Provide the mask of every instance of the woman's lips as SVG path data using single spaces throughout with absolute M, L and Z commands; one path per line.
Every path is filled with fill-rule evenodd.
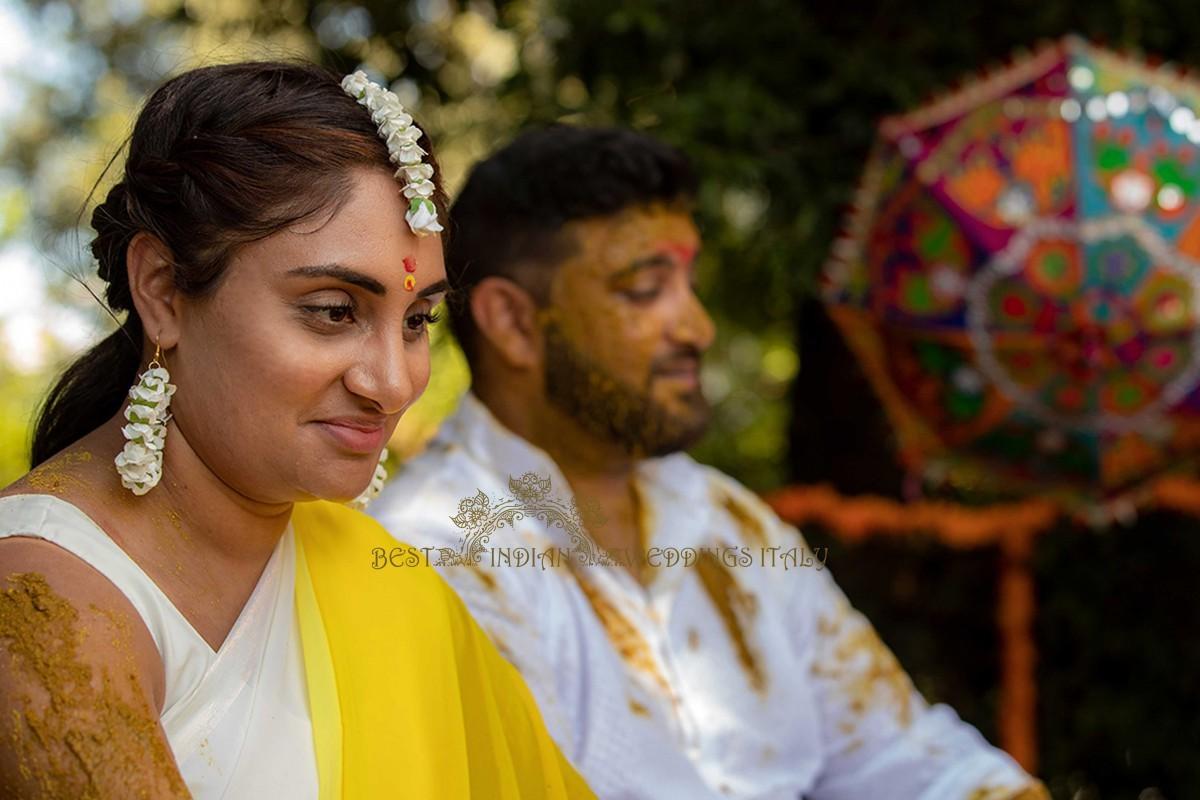
M 325 431 L 343 448 L 356 453 L 367 454 L 376 452 L 383 446 L 386 433 L 386 429 L 382 422 L 377 424 L 347 420 L 323 420 L 316 423 Z

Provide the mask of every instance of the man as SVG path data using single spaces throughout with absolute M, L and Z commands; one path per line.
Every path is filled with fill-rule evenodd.
M 740 484 L 682 453 L 705 429 L 709 411 L 699 381 L 700 357 L 713 340 L 714 327 L 694 291 L 694 263 L 701 243 L 689 209 L 695 183 L 682 155 L 650 138 L 627 131 L 556 127 L 526 134 L 475 168 L 451 213 L 447 268 L 466 297 L 450 308 L 452 324 L 471 366 L 472 388 L 426 452 L 409 463 L 370 509 L 391 531 L 436 563 L 534 692 L 553 736 L 602 798 L 813 798 L 817 800 L 860 798 L 1046 798 L 1045 790 L 945 706 L 928 707 L 866 620 L 854 610 L 799 535 Z

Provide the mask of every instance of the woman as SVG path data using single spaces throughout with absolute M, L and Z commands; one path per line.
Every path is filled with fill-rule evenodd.
M 438 225 L 445 207 L 428 141 L 393 96 L 358 73 L 343 80 L 309 64 L 247 63 L 194 70 L 167 82 L 150 97 L 132 132 L 124 175 L 93 215 L 95 254 L 111 308 L 128 313 L 123 325 L 69 368 L 44 405 L 33 442 L 34 469 L 0 494 L 0 795 L 19 798 L 176 798 L 591 797 L 590 793 L 550 741 L 528 691 L 432 570 L 393 558 L 402 568 L 380 569 L 379 551 L 396 543 L 364 515 L 327 501 L 354 501 L 378 487 L 381 452 L 401 414 L 424 390 L 429 374 L 427 324 L 446 287 Z

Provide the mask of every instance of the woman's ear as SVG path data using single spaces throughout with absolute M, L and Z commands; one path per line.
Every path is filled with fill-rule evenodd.
M 147 336 L 165 349 L 173 348 L 179 339 L 179 303 L 181 296 L 175 284 L 173 263 L 169 249 L 155 236 L 144 231 L 136 234 L 131 241 L 126 252 L 126 266 L 130 290 L 135 309 L 140 319 Z
M 537 323 L 538 308 L 530 294 L 514 282 L 506 278 L 494 276 L 485 278 L 470 289 L 469 306 L 476 326 L 483 340 L 510 367 L 516 369 L 533 369 L 540 363 L 542 355 L 540 332 Z

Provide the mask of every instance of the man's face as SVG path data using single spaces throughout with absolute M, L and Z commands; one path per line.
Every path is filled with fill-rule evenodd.
M 570 222 L 563 229 L 576 246 L 573 254 L 556 269 L 543 319 L 546 345 L 545 368 L 547 399 L 592 433 L 619 444 L 636 457 L 664 455 L 690 446 L 703 434 L 710 413 L 699 382 L 700 359 L 715 335 L 712 322 L 694 292 L 694 263 L 700 244 L 699 234 L 689 214 L 678 207 L 657 204 L 630 208 L 611 216 Z

